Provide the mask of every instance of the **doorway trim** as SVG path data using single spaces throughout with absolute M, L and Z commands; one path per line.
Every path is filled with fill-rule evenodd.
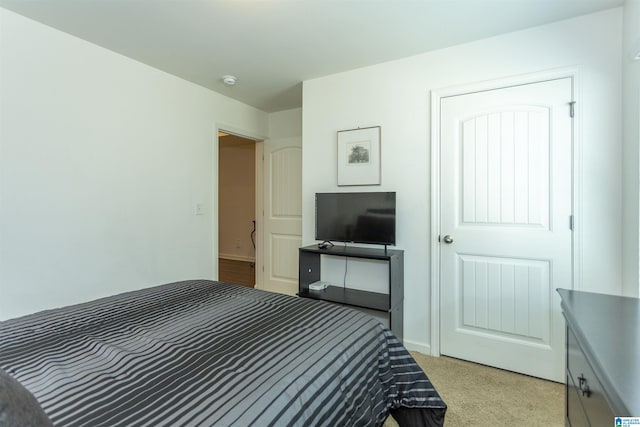
M 262 237 L 261 233 L 263 228 L 261 211 L 263 210 L 263 191 L 260 184 L 262 181 L 261 177 L 262 169 L 262 155 L 263 147 L 261 143 L 268 138 L 264 135 L 260 134 L 223 123 L 215 123 L 213 127 L 212 164 L 212 185 L 211 208 L 212 232 L 212 267 L 211 276 L 214 281 L 219 279 L 218 263 L 219 253 L 219 150 L 219 138 L 218 133 L 222 132 L 233 135 L 252 140 L 256 142 L 255 156 L 256 160 L 255 192 L 256 196 L 255 206 L 256 234 L 255 232 L 256 246 L 255 274 L 256 280 L 255 288 L 261 288 L 262 284 L 262 277 L 261 270 L 258 266 L 262 265 L 263 259 Z
M 492 80 L 435 89 L 431 91 L 431 193 L 430 197 L 431 211 L 431 232 L 429 237 L 431 257 L 430 298 L 430 351 L 432 356 L 440 356 L 440 255 L 441 246 L 438 238 L 440 234 L 440 184 L 440 174 L 441 116 L 440 105 L 443 98 L 528 84 L 564 78 L 572 78 L 573 100 L 576 104 L 572 132 L 572 202 L 573 222 L 572 245 L 572 289 L 580 289 L 582 281 L 582 208 L 581 191 L 582 187 L 581 112 L 580 103 L 581 97 L 581 73 L 579 67 L 568 67 L 515 76 L 506 77 Z

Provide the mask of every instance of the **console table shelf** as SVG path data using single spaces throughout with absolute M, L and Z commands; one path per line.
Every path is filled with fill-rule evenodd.
M 359 290 L 330 285 L 326 289 L 317 291 L 306 289 L 301 289 L 298 295 L 302 297 L 317 299 L 348 305 L 382 311 L 390 311 L 389 300 L 389 295 L 380 293 Z
M 331 302 L 378 312 L 388 319 L 389 327 L 402 342 L 403 336 L 403 250 L 398 250 L 335 246 L 320 248 L 316 245 L 299 248 L 299 287 L 298 296 Z M 374 292 L 346 287 L 339 285 L 331 284 L 323 290 L 311 290 L 308 285 L 321 280 L 321 257 L 324 255 L 384 261 L 388 262 L 388 293 Z

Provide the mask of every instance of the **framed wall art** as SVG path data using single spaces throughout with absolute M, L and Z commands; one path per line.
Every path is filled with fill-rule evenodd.
M 337 135 L 338 153 L 337 157 L 338 165 L 338 186 L 375 185 L 381 185 L 381 157 L 380 140 L 381 130 L 380 126 L 338 131 Z

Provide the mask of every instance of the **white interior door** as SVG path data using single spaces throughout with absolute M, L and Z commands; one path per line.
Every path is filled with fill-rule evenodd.
M 263 143 L 264 162 L 263 167 L 263 182 L 264 206 L 263 219 L 264 229 L 263 247 L 264 259 L 262 281 L 262 289 L 295 295 L 298 289 L 298 250 L 302 242 L 302 157 L 301 138 L 296 137 L 279 140 L 268 140 Z
M 444 98 L 441 103 L 441 222 L 440 237 L 441 353 L 447 355 L 557 381 L 564 381 L 564 331 L 559 299 L 555 288 L 572 288 L 572 122 L 570 112 L 572 97 L 572 79 L 566 78 Z

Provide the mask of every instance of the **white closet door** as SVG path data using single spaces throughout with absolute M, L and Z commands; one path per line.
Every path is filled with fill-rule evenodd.
M 572 80 L 568 78 L 443 98 L 441 105 L 441 350 L 443 354 L 544 378 L 560 381 L 564 379 L 564 325 L 556 287 L 572 287 L 572 242 L 570 222 L 572 211 L 572 123 L 569 104 L 572 99 Z

